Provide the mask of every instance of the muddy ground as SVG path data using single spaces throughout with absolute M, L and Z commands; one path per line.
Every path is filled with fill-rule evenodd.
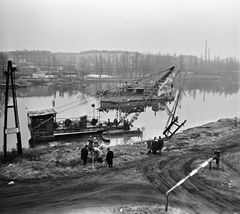
M 93 169 L 90 163 L 72 176 L 68 175 L 56 178 L 26 179 L 14 176 L 14 172 L 10 168 L 9 164 L 3 164 L 0 169 L 0 213 L 17 213 L 36 214 L 41 213 L 50 214 L 81 213 L 86 214 L 91 213 L 202 213 L 240 213 L 240 132 L 233 119 L 223 119 L 198 127 L 188 129 L 174 136 L 171 140 L 165 141 L 163 154 L 147 154 L 146 144 L 141 143 L 112 147 L 113 151 L 117 154 L 114 160 L 114 167 L 109 169 L 106 165 L 96 165 Z M 216 168 L 215 162 L 212 163 L 212 170 L 209 170 L 209 165 L 201 169 L 193 176 L 187 179 L 183 184 L 172 191 L 168 197 L 168 211 L 165 212 L 166 204 L 166 192 L 178 182 L 208 159 L 213 154 L 214 150 L 220 150 L 220 168 Z

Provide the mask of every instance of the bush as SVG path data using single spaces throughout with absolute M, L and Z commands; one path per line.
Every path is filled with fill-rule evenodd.
M 59 161 L 59 165 L 63 167 L 72 167 L 72 168 L 77 166 L 81 164 L 81 159 L 79 158 L 77 159 L 64 159 Z
M 3 156 L 3 153 L 1 154 L 0 159 L 0 163 L 4 164 L 5 163 L 11 163 L 15 161 L 19 158 L 19 156 L 16 150 L 17 149 L 12 149 L 12 151 L 7 151 L 6 157 Z
M 39 161 L 40 159 L 40 151 L 36 149 L 32 149 L 28 150 L 25 150 L 23 153 L 22 159 L 23 158 L 29 160 Z

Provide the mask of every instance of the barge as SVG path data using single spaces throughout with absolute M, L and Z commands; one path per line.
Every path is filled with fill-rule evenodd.
M 150 76 L 150 81 L 148 78 L 144 78 L 144 80 L 136 81 L 129 83 L 122 84 L 116 89 L 112 91 L 107 91 L 107 90 L 97 93 L 102 103 L 106 102 L 109 103 L 121 103 L 143 101 L 143 100 L 148 101 L 165 101 L 170 102 L 174 100 L 173 89 L 173 81 L 176 75 L 180 71 L 174 69 L 174 67 L 165 70 L 155 75 L 160 75 L 160 78 Z
M 131 133 L 131 127 L 129 123 L 129 125 L 125 122 L 123 125 L 106 122 L 100 122 L 98 117 L 89 117 L 86 115 L 79 117 L 63 119 L 65 118 L 56 118 L 57 112 L 53 109 L 43 109 L 45 110 L 29 111 L 27 112 L 28 120 L 28 126 L 30 133 L 31 139 L 30 137 L 29 143 L 33 143 L 51 141 L 55 140 L 56 137 L 66 136 L 73 135 L 90 134 L 97 133 L 101 133 L 105 131 L 111 131 L 115 130 L 120 134 Z M 138 134 L 141 134 L 141 131 L 139 129 Z M 137 130 L 133 130 L 134 135 Z

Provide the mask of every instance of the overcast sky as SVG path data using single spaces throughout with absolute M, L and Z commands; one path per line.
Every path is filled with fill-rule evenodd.
M 0 51 L 26 50 L 48 50 L 54 52 L 78 52 L 95 49 L 100 50 L 120 50 L 146 52 L 155 53 L 159 52 L 163 53 L 178 54 L 195 55 L 204 57 L 205 41 L 207 40 L 208 46 L 211 50 L 211 59 L 215 55 L 219 55 L 223 58 L 229 56 L 239 57 L 240 53 L 240 0 L 0 0 Z

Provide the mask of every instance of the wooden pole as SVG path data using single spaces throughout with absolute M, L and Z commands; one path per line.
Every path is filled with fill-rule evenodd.
M 168 194 L 166 194 L 166 203 L 165 212 L 169 211 L 168 210 Z
M 22 155 L 22 145 L 21 141 L 20 126 L 18 112 L 17 101 L 15 89 L 14 72 L 12 67 L 12 63 L 10 60 L 11 76 L 11 82 L 12 90 L 13 106 L 14 111 L 15 125 L 16 129 L 18 130 L 16 134 L 17 136 L 17 146 L 18 154 L 21 155 Z
M 10 61 L 8 61 L 8 67 L 6 75 L 6 82 L 5 101 L 4 121 L 4 142 L 3 149 L 4 157 L 8 156 L 7 155 L 7 134 L 16 134 L 17 136 L 17 146 L 18 154 L 21 155 L 22 155 L 22 147 L 20 131 L 20 126 L 18 114 L 17 102 L 15 90 L 14 73 L 16 70 L 13 69 L 12 62 Z M 8 108 L 13 108 L 14 110 L 15 127 L 10 129 L 9 130 L 7 126 L 8 116 Z M 11 87 L 12 93 L 13 105 L 9 106 L 8 103 L 8 99 L 9 81 L 9 75 L 11 78 Z
M 3 126 L 4 140 L 3 149 L 4 157 L 8 156 L 7 155 L 7 134 L 6 132 L 7 128 L 7 124 L 8 118 L 7 120 L 8 112 L 8 93 L 9 81 L 10 65 L 9 67 L 10 63 L 11 62 L 8 62 L 8 66 L 6 76 L 6 81 L 5 98 L 5 102 L 4 119 L 4 128 Z

